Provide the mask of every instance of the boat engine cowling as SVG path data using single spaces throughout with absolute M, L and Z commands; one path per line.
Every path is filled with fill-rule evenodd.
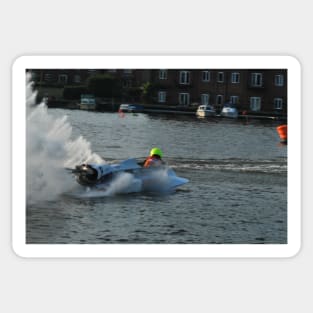
M 93 185 L 102 181 L 110 176 L 111 176 L 112 172 L 111 167 L 108 165 L 86 164 L 81 164 L 83 165 L 76 166 L 75 171 L 77 181 L 82 185 L 92 186 Z

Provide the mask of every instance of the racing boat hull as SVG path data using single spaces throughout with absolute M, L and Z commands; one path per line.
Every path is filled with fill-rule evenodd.
M 104 164 L 100 165 L 96 164 L 84 164 L 77 166 L 73 171 L 76 177 L 76 181 L 81 185 L 103 190 L 106 190 L 112 187 L 115 183 L 118 183 L 127 177 L 130 186 L 121 189 L 122 193 L 134 192 L 138 190 L 145 192 L 170 192 L 175 191 L 178 187 L 188 183 L 188 179 L 177 176 L 174 170 L 167 166 L 144 168 L 139 165 L 135 159 L 129 159 L 120 163 L 114 164 Z

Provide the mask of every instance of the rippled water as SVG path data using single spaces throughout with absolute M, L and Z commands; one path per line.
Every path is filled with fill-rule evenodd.
M 213 119 L 209 120 L 202 120 L 189 116 L 168 116 L 164 115 L 128 114 L 123 118 L 116 113 L 101 113 L 50 109 L 49 114 L 56 116 L 67 115 L 75 136 L 82 135 L 91 143 L 91 150 L 110 162 L 119 161 L 130 157 L 145 158 L 152 146 L 159 146 L 164 151 L 164 158 L 175 170 L 179 176 L 188 178 L 190 182 L 182 187 L 174 194 L 160 195 L 139 193 L 106 197 L 100 196 L 89 197 L 84 189 L 79 189 L 79 197 L 68 192 L 52 201 L 27 204 L 27 243 L 34 243 L 274 243 L 287 243 L 287 147 L 280 145 L 276 129 L 277 124 L 270 122 Z

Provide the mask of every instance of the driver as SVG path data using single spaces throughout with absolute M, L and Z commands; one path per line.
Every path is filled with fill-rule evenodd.
M 149 167 L 153 167 L 162 165 L 164 163 L 162 159 L 163 154 L 160 148 L 154 147 L 156 148 L 152 148 L 150 152 L 150 156 L 146 159 L 144 164 L 143 167 L 147 168 Z

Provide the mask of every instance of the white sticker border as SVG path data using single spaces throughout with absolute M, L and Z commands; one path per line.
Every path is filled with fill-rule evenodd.
M 17 58 L 12 67 L 12 243 L 13 251 L 20 257 L 62 257 L 141 258 L 193 258 L 206 257 L 222 258 L 237 257 L 235 258 L 290 257 L 294 256 L 300 251 L 301 245 L 301 106 L 301 65 L 295 57 L 289 56 L 262 56 L 242 55 L 238 56 L 174 55 L 141 55 L 65 56 L 41 56 L 30 55 Z M 73 68 L 88 69 L 92 68 L 117 69 L 157 69 L 161 68 L 174 69 L 198 69 L 208 68 L 213 69 L 288 69 L 287 87 L 288 103 L 288 196 L 287 244 L 281 244 L 81 244 L 26 244 L 26 133 L 25 106 L 25 96 L 26 92 L 25 77 L 25 70 L 36 68 L 54 69 L 59 68 Z

